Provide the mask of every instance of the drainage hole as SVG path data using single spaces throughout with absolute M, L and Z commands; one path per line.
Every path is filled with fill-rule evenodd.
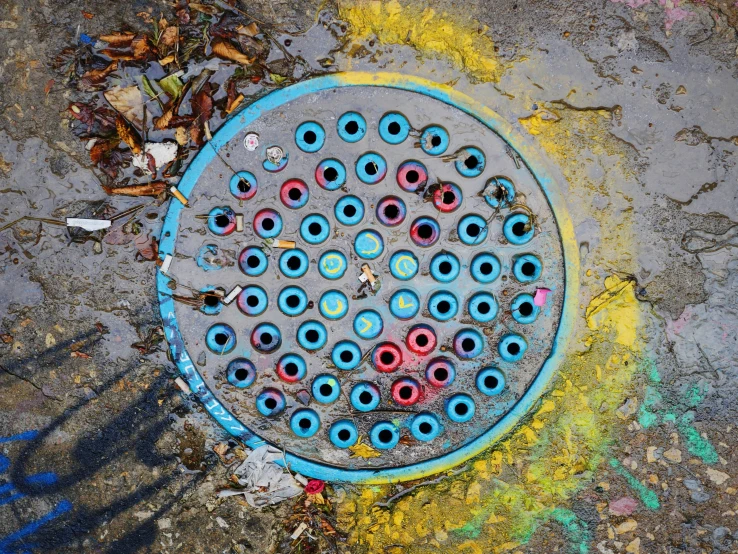
M 532 262 L 526 262 L 522 265 L 521 269 L 522 273 L 527 276 L 531 276 L 535 274 L 535 266 Z
M 429 239 L 431 238 L 433 234 L 433 230 L 431 226 L 426 224 L 423 224 L 418 227 L 418 236 L 423 239 Z
M 393 353 L 388 351 L 386 351 L 381 353 L 380 358 L 381 363 L 388 365 L 392 364 L 395 360 L 395 357 Z
M 488 275 L 492 273 L 493 269 L 492 264 L 488 262 L 485 262 L 481 264 L 480 268 L 480 272 L 485 275 Z
M 228 337 L 226 334 L 222 333 L 217 333 L 214 338 L 214 339 L 216 343 L 217 344 L 221 346 L 225 345 L 228 341 Z
M 251 255 L 247 259 L 247 263 L 248 267 L 253 268 L 257 268 L 260 264 L 260 259 L 256 256 Z
M 393 220 L 397 218 L 398 217 L 400 212 L 398 207 L 396 205 L 390 204 L 391 205 L 387 205 L 384 209 L 384 214 L 389 220 Z
M 338 172 L 335 168 L 331 167 L 329 167 L 325 169 L 323 173 L 324 177 L 327 181 L 335 181 L 338 177 Z
M 374 162 L 370 162 L 365 165 L 365 171 L 368 175 L 372 176 L 377 174 L 378 172 L 378 167 L 376 163 Z
M 512 355 L 517 355 L 520 351 L 520 345 L 514 342 L 509 344 L 508 343 L 507 349 L 508 353 Z
M 293 188 L 289 190 L 288 195 L 291 200 L 296 201 L 300 199 L 302 195 L 302 191 L 297 188 Z
M 431 139 L 431 144 L 433 147 L 437 147 L 441 145 L 442 139 L 438 135 L 434 135 Z
M 351 432 L 345 429 L 343 429 L 339 431 L 337 435 L 340 440 L 343 441 L 348 441 L 351 437 Z
M 292 362 L 290 362 L 285 365 L 284 370 L 286 375 L 291 376 L 296 376 L 298 372 L 298 365 Z
M 401 399 L 406 400 L 410 399 L 412 396 L 413 391 L 411 387 L 405 386 L 406 387 L 401 387 L 399 391 L 399 395 Z
M 306 418 L 302 418 L 298 423 L 299 427 L 304 430 L 308 430 L 311 426 L 311 422 L 310 420 Z
M 316 134 L 312 131 L 308 131 L 304 133 L 303 138 L 304 142 L 308 144 L 313 144 L 316 142 L 317 138 Z
M 406 173 L 406 181 L 410 183 L 417 183 L 420 177 L 419 173 L 415 170 L 411 170 Z
M 348 363 L 352 362 L 354 357 L 352 353 L 346 350 L 341 352 L 339 357 L 344 363 Z
M 392 432 L 386 429 L 379 431 L 378 437 L 379 441 L 383 443 L 388 443 L 392 441 L 393 436 Z M 392 124 L 396 125 L 396 123 L 390 124 L 390 128 Z
M 520 237 L 525 235 L 525 224 L 522 222 L 516 222 L 512 227 L 512 231 L 516 236 Z
M 373 399 L 373 395 L 370 393 L 366 391 L 363 392 L 359 394 L 359 400 L 361 403 L 366 405 L 371 403 Z
M 242 381 L 248 378 L 248 372 L 245 368 L 240 368 L 235 371 L 234 375 L 237 380 Z
M 267 345 L 271 343 L 273 339 L 273 336 L 269 333 L 262 333 L 260 337 L 260 339 L 261 343 Z
M 268 231 L 272 230 L 275 226 L 274 220 L 270 218 L 267 218 L 263 220 L 262 225 L 263 229 L 264 229 Z
M 395 122 L 391 122 L 388 126 L 388 130 L 390 134 L 395 135 L 399 134 L 401 130 L 401 127 L 399 123 Z
M 289 258 L 288 257 L 287 264 L 288 268 L 291 270 L 295 271 L 299 269 L 300 269 L 301 265 L 302 265 L 299 257 L 297 256 L 293 256 Z
M 499 382 L 497 378 L 498 377 L 490 376 L 492 375 L 485 377 L 484 382 L 485 386 L 489 389 L 493 389 L 497 387 Z
M 430 423 L 426 422 L 421 422 L 418 428 L 418 429 L 423 435 L 428 434 L 432 432 L 432 427 Z
M 277 406 L 277 402 L 275 399 L 271 398 L 267 398 L 264 403 L 265 407 L 270 410 L 274 410 Z
M 320 234 L 322 230 L 323 229 L 321 224 L 319 223 L 314 222 L 310 224 L 309 223 L 308 229 L 309 233 L 314 236 L 316 236 Z
M 439 271 L 443 274 L 447 274 L 451 273 L 452 270 L 452 266 L 450 262 L 445 261 L 440 263 L 439 266 Z
M 215 218 L 215 224 L 219 227 L 225 227 L 229 224 L 230 220 L 226 215 L 222 214 L 221 215 L 217 215 Z
M 217 297 L 213 295 L 206 295 L 204 298 L 204 303 L 205 305 L 210 307 L 214 307 L 218 305 L 220 301 L 219 301 L 218 297 Z
M 311 343 L 316 343 L 319 339 L 319 332 L 313 329 L 311 329 L 306 332 L 306 340 Z
M 291 295 L 286 298 L 286 303 L 288 307 L 293 308 L 293 309 L 298 307 L 300 303 L 300 298 L 296 295 Z
M 349 121 L 345 126 L 345 130 L 347 133 L 352 135 L 357 133 L 359 129 L 359 124 L 355 121 Z
M 522 316 L 526 317 L 531 315 L 533 312 L 533 306 L 528 302 L 524 302 L 519 306 L 518 310 Z
M 479 164 L 479 159 L 475 156 L 470 156 L 464 161 L 464 165 L 469 169 L 473 169 L 476 168 Z
M 256 307 L 259 303 L 259 299 L 256 295 L 252 295 L 247 297 L 246 302 L 249 307 Z
M 324 384 L 320 386 L 319 390 L 321 395 L 327 397 L 331 395 L 333 391 L 333 387 L 328 384 Z
M 439 302 L 437 306 L 437 310 L 441 313 L 443 314 L 448 313 L 451 307 L 449 302 L 444 300 L 440 302 Z
M 416 344 L 421 347 L 428 345 L 429 341 L 429 337 L 425 334 L 421 334 L 416 337 Z
M 481 227 L 475 223 L 472 223 L 467 226 L 467 234 L 472 237 L 476 237 L 480 234 L 481 230 Z
M 454 410 L 458 415 L 462 416 L 466 414 L 469 410 L 469 408 L 466 403 L 459 403 L 455 405 Z
M 461 346 L 463 351 L 468 352 L 473 351 L 475 347 L 475 341 L 470 338 L 466 338 L 462 340 Z
M 348 205 L 343 208 L 343 212 L 345 216 L 350 218 L 356 215 L 357 210 L 356 209 L 353 205 Z
M 434 371 L 434 376 L 437 381 L 441 382 L 445 381 L 448 377 L 448 373 L 447 369 L 443 368 L 439 368 Z
M 477 308 L 479 312 L 480 313 L 484 315 L 490 312 L 490 305 L 486 302 L 481 302 L 478 306 Z
M 443 204 L 453 204 L 455 200 L 455 195 L 452 191 L 447 191 L 443 193 L 443 197 L 442 200 Z
M 245 179 L 241 178 L 238 183 L 237 186 L 238 190 L 242 193 L 246 193 L 250 190 L 251 186 L 251 184 Z

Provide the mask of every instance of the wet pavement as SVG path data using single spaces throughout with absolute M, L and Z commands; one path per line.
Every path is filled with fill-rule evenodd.
M 523 2 L 504 5 L 433 3 L 432 7 L 390 3 L 319 5 L 294 2 L 237 4 L 273 35 L 264 79 L 238 84 L 246 105 L 267 92 L 320 74 L 344 71 L 392 71 L 445 84 L 488 107 L 530 141 L 559 177 L 578 253 L 576 316 L 557 373 L 538 404 L 500 441 L 454 471 L 403 484 L 368 486 L 329 483 L 323 495 L 331 508 L 303 495 L 268 508 L 254 509 L 239 496 L 219 498 L 217 492 L 230 486 L 234 465 L 248 453 L 208 415 L 197 398 L 176 386 L 177 369 L 168 358 L 156 298 L 154 237 L 158 237 L 170 199 L 106 195 L 107 173 L 92 163 L 68 105 L 90 98 L 55 70 L 58 53 L 83 39 L 125 29 L 149 33 L 146 13 L 177 20 L 169 5 L 142 2 L 104 5 L 9 2 L 0 7 L 3 59 L 0 69 L 0 228 L 26 215 L 47 220 L 24 220 L 0 232 L 0 386 L 0 552 L 655 552 L 729 552 L 738 550 L 735 415 L 737 345 L 738 113 L 737 7 L 709 0 L 705 2 Z M 104 233 L 70 235 L 58 222 L 67 217 L 107 217 L 141 206 Z M 220 59 L 191 64 L 185 82 L 210 67 L 219 86 L 235 73 L 237 65 Z M 110 84 L 131 85 L 141 73 L 124 65 Z M 325 522 L 294 541 L 290 537 L 302 521 Z M 210 124 L 214 133 L 228 114 L 217 108 Z M 148 76 L 156 81 L 167 73 L 152 60 Z M 282 64 L 285 50 L 303 61 Z M 174 136 L 152 131 L 149 141 Z M 126 172 L 130 184 L 147 180 Z

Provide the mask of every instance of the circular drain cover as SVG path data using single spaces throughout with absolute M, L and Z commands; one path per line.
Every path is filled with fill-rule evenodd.
M 557 362 L 554 347 L 567 323 L 565 295 L 572 293 L 571 278 L 565 271 L 566 240 L 561 237 L 569 221 L 559 209 L 554 188 L 537 159 L 492 112 L 453 92 L 424 81 L 391 75 L 346 74 L 313 79 L 268 95 L 229 120 L 189 166 L 178 188 L 188 198 L 189 208 L 173 200 L 166 218 L 159 247 L 165 270 L 158 273 L 159 302 L 174 361 L 203 405 L 229 432 L 254 447 L 268 442 L 284 450 L 291 469 L 323 479 L 373 482 L 410 479 L 440 471 L 473 456 L 514 425 L 538 398 Z

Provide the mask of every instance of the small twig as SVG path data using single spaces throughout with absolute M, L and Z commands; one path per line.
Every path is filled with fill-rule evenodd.
M 5 230 L 24 220 L 39 221 L 45 223 L 53 225 L 62 226 L 66 227 L 68 225 L 64 222 L 47 218 L 43 218 L 31 216 L 24 216 L 11 222 L 0 228 L 0 232 Z
M 375 502 L 371 507 L 389 508 L 392 503 L 421 487 L 431 485 L 436 485 L 449 478 L 457 475 L 467 470 L 469 466 L 465 465 L 464 467 L 445 475 L 439 477 L 435 479 L 422 482 L 405 489 L 389 498 L 384 502 Z

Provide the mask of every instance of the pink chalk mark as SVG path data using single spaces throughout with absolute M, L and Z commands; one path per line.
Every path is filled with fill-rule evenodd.
M 540 288 L 535 291 L 534 302 L 535 306 L 541 307 L 545 305 L 548 294 L 552 292 L 550 289 L 544 288 Z
M 638 506 L 638 502 L 634 499 L 630 497 L 623 497 L 609 504 L 609 509 L 612 514 L 619 516 L 628 516 L 632 514 Z

